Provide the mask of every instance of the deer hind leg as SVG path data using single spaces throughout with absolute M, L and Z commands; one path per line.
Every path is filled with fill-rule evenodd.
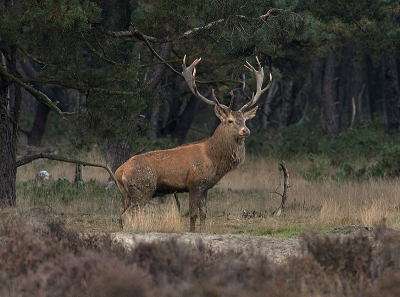
M 123 208 L 121 214 L 120 226 L 126 225 L 127 222 L 132 219 L 133 216 L 138 207 L 144 207 L 152 197 L 155 192 L 156 188 L 156 180 L 154 174 L 139 174 L 132 180 L 124 180 L 124 187 L 126 196 L 123 195 Z

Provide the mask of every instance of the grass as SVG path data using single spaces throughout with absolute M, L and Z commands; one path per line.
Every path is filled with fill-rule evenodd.
M 198 232 L 285 236 L 297 235 L 311 231 L 320 232 L 353 225 L 373 227 L 385 220 L 388 227 L 400 229 L 400 184 L 397 180 L 377 179 L 358 182 L 337 182 L 329 180 L 314 182 L 305 180 L 302 175 L 307 169 L 307 162 L 299 160 L 286 161 L 290 176 L 290 188 L 285 213 L 278 217 L 270 214 L 280 206 L 281 198 L 277 193 L 283 191 L 283 174 L 279 169 L 278 160 L 249 157 L 241 167 L 225 176 L 208 194 L 208 209 L 206 225 Z M 34 215 L 39 212 L 42 216 L 63 217 L 67 224 L 84 230 L 99 231 L 119 231 L 118 221 L 121 204 L 119 191 L 114 187 L 105 191 L 108 175 L 104 169 L 84 167 L 84 186 L 79 188 L 64 181 L 56 181 L 61 176 L 73 181 L 75 170 L 75 165 L 43 160 L 18 168 L 17 177 L 17 211 Z M 155 198 L 143 209 L 138 210 L 125 230 L 131 232 L 185 232 L 189 230 L 188 194 L 180 194 L 181 211 L 179 215 L 172 196 L 167 196 L 162 199 Z M 33 181 L 35 174 L 41 170 L 47 170 L 55 180 L 49 187 L 39 186 Z M 93 152 L 81 158 L 88 161 L 106 163 L 100 153 Z M 254 217 L 244 217 L 243 212 L 254 213 Z

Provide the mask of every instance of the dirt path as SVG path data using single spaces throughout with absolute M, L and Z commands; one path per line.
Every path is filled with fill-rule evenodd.
M 216 251 L 220 251 L 232 249 L 246 253 L 254 252 L 265 253 L 269 259 L 276 263 L 280 263 L 290 256 L 294 256 L 299 254 L 301 250 L 301 238 L 298 237 L 284 238 L 261 236 L 235 235 L 228 234 L 222 235 L 216 235 L 201 233 L 154 233 L 140 234 L 118 233 L 113 234 L 115 240 L 122 243 L 125 247 L 132 248 L 139 242 L 150 242 L 168 240 L 175 237 L 180 242 L 186 242 L 194 245 L 198 244 L 200 238 L 205 245 Z
M 290 256 L 296 256 L 301 254 L 302 250 L 301 246 L 303 241 L 301 237 L 295 236 L 289 237 L 256 236 L 227 234 L 221 235 L 215 235 L 204 233 L 150 233 L 142 234 L 120 233 L 113 233 L 114 240 L 121 243 L 128 248 L 132 248 L 140 242 L 144 242 L 165 241 L 174 238 L 181 242 L 189 243 L 196 246 L 201 239 L 204 244 L 215 252 L 229 250 L 243 251 L 245 253 L 262 253 L 267 255 L 270 260 L 278 264 L 281 263 Z M 362 232 L 369 235 L 372 240 L 375 228 L 353 225 L 345 228 L 338 228 L 321 236 L 338 236 L 344 238 L 347 236 L 353 236 Z

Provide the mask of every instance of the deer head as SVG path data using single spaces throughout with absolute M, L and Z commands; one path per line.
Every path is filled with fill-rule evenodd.
M 230 105 L 228 106 L 220 104 L 214 93 L 214 88 L 212 92 L 213 101 L 208 99 L 199 93 L 195 83 L 196 70 L 195 66 L 200 62 L 201 58 L 196 59 L 190 66 L 186 67 L 186 54 L 183 60 L 183 76 L 187 84 L 196 97 L 208 105 L 213 106 L 216 115 L 221 121 L 221 129 L 225 130 L 227 134 L 233 135 L 234 139 L 239 142 L 243 142 L 244 138 L 250 135 L 250 131 L 245 124 L 245 121 L 254 117 L 259 106 L 250 109 L 258 100 L 261 94 L 262 94 L 272 86 L 272 76 L 270 73 L 270 80 L 268 85 L 263 90 L 262 87 L 264 76 L 264 72 L 257 57 L 256 58 L 258 65 L 258 71 L 251 64 L 246 61 L 247 65 L 244 66 L 251 71 L 255 76 L 257 85 L 256 94 L 253 93 L 251 100 L 237 111 L 232 111 L 234 95 L 231 90 L 231 98 Z

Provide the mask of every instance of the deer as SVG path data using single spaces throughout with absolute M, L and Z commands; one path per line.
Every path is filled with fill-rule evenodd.
M 246 125 L 246 120 L 252 119 L 256 114 L 258 106 L 253 107 L 263 93 L 271 87 L 272 81 L 271 73 L 269 84 L 263 89 L 264 72 L 257 57 L 258 71 L 246 61 L 245 67 L 255 75 L 256 81 L 256 93 L 253 92 L 251 100 L 236 111 L 232 110 L 234 96 L 232 90 L 230 105 L 228 106 L 221 104 L 212 89 L 213 100 L 208 99 L 199 93 L 195 83 L 196 65 L 200 62 L 201 58 L 196 59 L 190 66 L 186 67 L 186 54 L 182 66 L 184 79 L 192 92 L 197 98 L 206 104 L 214 107 L 215 114 L 221 121 L 212 136 L 197 142 L 186 144 L 170 149 L 153 151 L 132 157 L 117 169 L 115 173 L 117 184 L 122 196 L 122 208 L 120 222 L 122 229 L 125 216 L 132 213 L 134 209 L 145 206 L 152 198 L 169 194 L 189 192 L 190 232 L 195 232 L 196 219 L 200 214 L 200 227 L 204 226 L 207 212 L 207 196 L 208 190 L 215 186 L 221 178 L 245 161 L 245 138 L 250 135 L 250 131 Z

